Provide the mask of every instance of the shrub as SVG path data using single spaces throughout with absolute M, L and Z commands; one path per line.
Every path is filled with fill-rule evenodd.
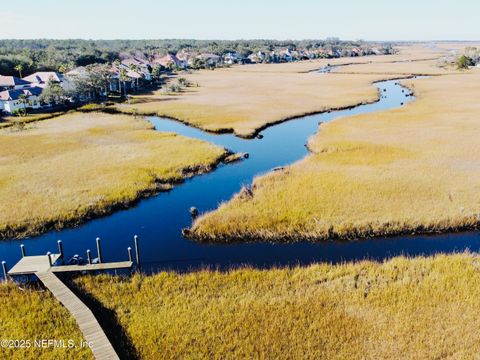
M 462 55 L 457 61 L 457 65 L 458 69 L 468 69 L 468 67 L 474 65 L 472 59 L 464 55 Z
M 90 111 L 96 111 L 101 110 L 105 108 L 105 106 L 101 104 L 91 103 L 87 104 L 86 104 L 78 108 L 79 111 L 89 112 Z
M 186 78 L 182 77 L 179 77 L 177 81 L 179 86 L 183 86 L 187 87 L 191 86 L 191 84 Z

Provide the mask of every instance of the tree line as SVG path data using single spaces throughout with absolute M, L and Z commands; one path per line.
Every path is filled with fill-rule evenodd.
M 243 57 L 259 51 L 266 52 L 281 48 L 298 49 L 305 49 L 334 48 L 340 51 L 350 47 L 359 47 L 373 45 L 373 43 L 361 41 L 344 41 L 334 38 L 322 40 L 301 40 L 297 41 L 259 40 L 197 40 L 175 39 L 153 40 L 82 40 L 78 39 L 62 40 L 41 39 L 37 40 L 0 40 L 0 74 L 4 75 L 25 76 L 37 71 L 55 71 L 66 72 L 77 66 L 83 66 L 94 64 L 110 63 L 118 59 L 134 56 L 147 59 L 154 55 L 174 54 L 182 50 L 200 53 L 209 53 L 221 56 L 227 53 L 234 52 Z M 391 45 L 383 43 L 382 48 L 391 49 Z

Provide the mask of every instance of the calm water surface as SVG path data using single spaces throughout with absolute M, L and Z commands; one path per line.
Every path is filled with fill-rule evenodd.
M 429 236 L 404 236 L 385 239 L 381 238 L 348 242 L 327 242 L 315 244 L 306 242 L 287 244 L 256 243 L 221 245 L 201 244 L 182 238 L 181 229 L 190 226 L 191 218 L 188 209 L 194 205 L 202 212 L 217 208 L 218 204 L 229 199 L 244 185 L 249 185 L 254 177 L 267 172 L 276 167 L 290 164 L 309 154 L 305 146 L 309 137 L 317 132 L 319 122 L 327 122 L 339 117 L 391 109 L 413 100 L 413 97 L 405 97 L 406 91 L 393 81 L 376 83 L 383 97 L 377 103 L 359 106 L 353 109 L 302 117 L 273 126 L 261 132 L 263 139 L 241 139 L 230 134 L 218 135 L 207 133 L 174 121 L 157 117 L 148 117 L 158 131 L 169 131 L 211 142 L 237 152 L 248 152 L 251 157 L 241 162 L 221 166 L 211 173 L 195 177 L 169 191 L 139 202 L 137 206 L 117 212 L 109 216 L 90 221 L 80 227 L 50 232 L 40 236 L 22 240 L 9 240 L 0 242 L 0 260 L 5 260 L 10 268 L 20 257 L 19 244 L 24 243 L 29 255 L 44 254 L 48 251 L 56 252 L 57 240 L 62 239 L 66 255 L 80 254 L 85 257 L 86 248 L 95 253 L 95 237 L 101 237 L 104 261 L 118 261 L 127 259 L 126 247 L 133 245 L 133 234 L 139 235 L 143 268 L 147 271 L 156 271 L 164 269 L 188 270 L 204 266 L 223 268 L 247 264 L 257 267 L 264 267 L 301 264 L 323 261 L 335 263 L 349 260 L 374 259 L 379 260 L 402 254 L 406 255 L 431 254 L 442 252 L 455 252 L 467 249 L 474 251 L 480 248 L 480 237 L 478 232 L 470 232 Z

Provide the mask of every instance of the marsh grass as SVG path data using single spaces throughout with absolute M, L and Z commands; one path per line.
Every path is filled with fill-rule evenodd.
M 13 360 L 38 359 L 48 360 L 53 359 L 93 359 L 93 355 L 88 348 L 67 349 L 50 347 L 40 348 L 33 345 L 33 341 L 45 339 L 64 340 L 66 344 L 70 340 L 74 340 L 77 345 L 83 338 L 74 320 L 66 309 L 60 305 L 50 293 L 38 288 L 32 288 L 21 290 L 17 285 L 0 283 L 0 339 L 16 340 L 31 340 L 32 346 L 28 348 L 16 348 L 0 347 L 0 358 Z
M 77 278 L 76 283 L 101 302 L 105 307 L 114 311 L 142 359 L 198 358 L 339 359 L 394 359 L 473 358 L 480 350 L 480 336 L 477 330 L 480 325 L 480 261 L 477 255 L 462 254 L 409 259 L 400 257 L 381 263 L 367 261 L 337 265 L 320 264 L 311 266 L 265 270 L 245 269 L 233 270 L 225 273 L 206 270 L 187 274 L 165 273 L 149 276 L 136 275 L 131 278 L 104 276 L 89 276 Z
M 123 115 L 112 115 L 97 113 L 80 114 L 74 113 L 30 125 L 20 132 L 9 128 L 0 131 L 0 237 L 20 237 L 79 223 L 85 219 L 109 213 L 117 208 L 129 206 L 141 197 L 150 195 L 162 189 L 169 189 L 175 183 L 195 174 L 208 171 L 227 155 L 226 150 L 198 140 L 187 138 L 171 133 L 160 133 L 152 130 L 152 125 L 145 120 Z
M 232 132 L 243 137 L 252 137 L 261 128 L 293 117 L 375 101 L 378 93 L 370 84 L 374 81 L 415 73 L 415 62 L 396 65 L 395 61 L 414 60 L 437 55 L 437 53 L 424 48 L 412 46 L 403 48 L 399 55 L 352 58 L 328 59 L 282 64 L 263 64 L 233 67 L 225 69 L 199 71 L 183 75 L 182 79 L 193 84 L 200 84 L 200 87 L 184 88 L 181 93 L 170 93 L 166 96 L 161 90 L 151 95 L 134 96 L 135 105 L 116 105 L 117 111 L 128 112 L 135 108 L 142 114 L 153 114 L 175 118 L 200 128 L 215 132 Z M 368 66 L 370 62 L 382 69 L 391 65 L 392 69 L 391 73 L 379 72 L 372 74 L 320 74 L 315 71 L 328 63 L 332 65 L 348 63 L 368 64 L 355 66 Z M 435 60 L 422 62 L 422 72 L 447 74 L 446 70 L 434 68 Z M 172 84 L 177 83 L 172 78 Z
M 474 358 L 480 351 L 480 336 L 477 330 L 480 325 L 480 259 L 477 254 L 461 254 L 411 258 L 397 257 L 382 263 L 367 261 L 335 265 L 317 264 L 311 266 L 262 270 L 245 268 L 223 272 L 207 270 L 181 274 L 166 271 L 155 275 L 135 275 L 130 278 L 106 275 L 77 277 L 74 282 L 106 309 L 113 312 L 142 359 L 201 358 L 244 359 L 257 358 L 281 359 L 395 359 Z M 0 332 L 3 338 L 32 338 L 81 339 L 80 333 L 67 311 L 47 292 L 38 292 L 34 289 L 20 290 L 15 285 L 0 283 Z M 0 347 L 0 358 L 10 359 L 89 359 L 92 355 L 85 350 L 51 349 L 8 350 Z
M 480 129 L 478 97 L 480 93 L 480 71 L 473 70 L 467 73 L 405 81 L 409 86 L 415 89 L 418 99 L 404 107 L 390 111 L 339 119 L 321 126 L 321 131 L 310 141 L 309 146 L 313 153 L 305 159 L 283 170 L 255 179 L 250 197 L 238 195 L 215 211 L 199 217 L 194 223 L 192 235 L 197 238 L 212 241 L 230 241 L 234 239 L 293 240 L 303 239 L 320 240 L 331 238 L 352 238 L 422 232 L 436 232 L 474 228 L 480 223 L 480 163 L 477 155 L 480 151 L 478 136 Z
M 12 127 L 14 128 L 19 126 L 24 125 L 35 122 L 49 119 L 57 117 L 65 114 L 70 111 L 53 111 L 51 112 L 38 113 L 32 114 L 28 114 L 25 116 L 6 116 L 2 118 L 0 116 L 0 129 L 5 128 Z

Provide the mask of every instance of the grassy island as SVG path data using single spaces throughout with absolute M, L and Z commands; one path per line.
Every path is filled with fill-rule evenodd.
M 160 133 L 152 130 L 151 124 L 142 118 L 136 119 L 132 116 L 95 113 L 84 114 L 74 113 L 36 123 L 27 124 L 25 128 L 10 127 L 0 131 L 0 238 L 21 237 L 80 223 L 85 219 L 109 213 L 116 208 L 127 206 L 141 197 L 169 188 L 175 183 L 191 175 L 211 170 L 226 155 L 226 150 L 204 142 L 170 133 Z
M 228 241 L 232 239 L 294 240 L 299 239 L 323 240 L 330 238 L 353 238 L 417 232 L 435 232 L 478 227 L 480 220 L 480 164 L 477 155 L 480 151 L 478 139 L 480 127 L 478 98 L 480 94 L 480 70 L 473 69 L 462 73 L 431 77 L 427 79 L 409 80 L 405 82 L 417 95 L 417 101 L 390 111 L 338 119 L 326 124 L 322 124 L 318 133 L 308 144 L 313 154 L 283 170 L 258 177 L 254 182 L 251 193 L 241 192 L 217 210 L 198 218 L 193 227 L 193 235 L 198 238 L 213 241 Z

